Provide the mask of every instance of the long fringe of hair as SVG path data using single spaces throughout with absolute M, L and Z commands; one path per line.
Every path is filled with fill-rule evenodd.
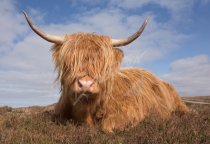
M 110 91 L 111 87 L 110 85 L 109 88 L 104 88 L 108 86 L 107 85 L 106 81 L 108 81 L 113 78 L 114 73 L 118 70 L 114 67 L 118 67 L 115 60 L 116 60 L 113 48 L 110 42 L 110 38 L 106 36 L 100 36 L 96 34 L 77 33 L 77 34 L 70 35 L 66 35 L 65 38 L 65 42 L 61 45 L 55 45 L 52 47 L 53 57 L 55 64 L 56 68 L 58 71 L 58 76 L 57 80 L 59 80 L 61 84 L 61 87 L 64 87 L 65 85 L 69 85 L 79 76 L 80 72 L 87 72 L 86 74 L 90 76 L 95 79 L 98 83 L 103 85 L 102 87 L 107 90 L 104 91 Z

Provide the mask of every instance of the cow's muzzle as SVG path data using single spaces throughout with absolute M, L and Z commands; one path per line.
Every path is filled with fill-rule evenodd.
M 97 82 L 92 78 L 88 76 L 83 76 L 83 77 L 76 79 L 75 84 L 74 82 L 75 87 L 74 91 L 77 93 L 93 94 L 99 93 L 99 87 Z

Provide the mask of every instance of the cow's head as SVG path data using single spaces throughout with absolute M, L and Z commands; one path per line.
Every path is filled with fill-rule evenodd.
M 130 43 L 140 36 L 147 24 L 148 18 L 144 23 L 138 31 L 134 34 L 127 38 L 123 39 L 113 39 L 107 36 L 100 36 L 96 34 L 91 34 L 79 33 L 68 35 L 58 36 L 47 34 L 43 32 L 33 25 L 26 13 L 24 11 L 24 14 L 29 25 L 34 32 L 44 39 L 55 44 L 52 49 L 53 53 L 53 57 L 55 61 L 56 67 L 59 73 L 59 79 L 61 83 L 62 89 L 70 92 L 75 94 L 79 96 L 84 95 L 94 95 L 99 93 L 106 87 L 105 82 L 109 80 L 119 69 L 123 56 L 123 52 L 116 47 L 124 46 Z

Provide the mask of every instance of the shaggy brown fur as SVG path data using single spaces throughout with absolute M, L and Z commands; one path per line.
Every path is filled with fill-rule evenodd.
M 103 98 L 111 92 L 112 87 L 112 83 L 107 83 L 107 81 L 112 81 L 113 77 L 117 72 L 119 68 L 120 62 L 119 60 L 122 56 L 122 52 L 118 49 L 113 48 L 110 43 L 110 38 L 105 36 L 99 36 L 95 34 L 89 34 L 79 33 L 68 36 L 67 34 L 65 43 L 62 45 L 56 45 L 52 48 L 54 61 L 59 74 L 58 73 L 58 78 L 61 84 L 61 97 L 55 109 L 56 114 L 62 117 L 72 118 L 79 122 L 84 122 L 90 125 L 93 125 L 92 115 L 96 112 L 96 107 L 98 107 Z M 87 75 L 94 79 L 98 83 L 100 87 L 100 93 L 89 97 L 87 102 L 78 101 L 79 98 L 75 95 L 71 89 L 74 82 L 82 75 Z
M 163 118 L 167 118 L 172 111 L 179 110 L 185 112 L 189 111 L 186 106 L 181 100 L 178 94 L 172 86 L 164 82 L 145 70 L 139 69 L 128 69 L 120 70 L 120 66 L 123 56 L 123 52 L 117 48 L 113 48 L 110 42 L 110 38 L 105 36 L 99 36 L 95 34 L 91 34 L 77 33 L 66 37 L 66 41 L 61 45 L 56 45 L 52 48 L 53 56 L 58 73 L 58 79 L 61 84 L 61 97 L 55 108 L 56 115 L 66 118 L 71 118 L 79 122 L 84 122 L 89 125 L 93 125 L 98 121 L 101 125 L 102 130 L 111 132 L 114 129 L 123 129 L 130 124 L 133 126 L 144 119 L 149 114 L 153 111 L 158 113 Z M 91 95 L 83 101 L 77 101 L 78 99 L 77 94 L 76 96 L 71 87 L 77 78 L 84 74 L 89 76 L 97 82 L 99 86 L 100 92 Z
M 178 94 L 172 86 L 164 82 L 156 77 L 150 73 L 142 69 L 123 69 L 119 73 L 115 75 L 113 87 L 112 96 L 106 96 L 106 100 L 104 103 L 102 110 L 103 115 L 101 117 L 101 126 L 104 131 L 111 131 L 114 129 L 124 129 L 126 125 L 131 124 L 133 127 L 141 121 L 152 112 L 157 112 L 161 118 L 168 118 L 173 111 L 178 110 L 183 112 L 187 112 L 189 110 L 186 106 L 181 100 Z

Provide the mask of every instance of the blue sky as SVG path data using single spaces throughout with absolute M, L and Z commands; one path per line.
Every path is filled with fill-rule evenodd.
M 122 48 L 125 54 L 123 65 L 125 67 L 138 67 L 147 69 L 159 77 L 171 83 L 176 87 L 180 94 L 184 96 L 205 95 L 210 95 L 210 0 L 178 0 L 174 1 L 164 0 L 105 0 L 103 2 L 100 0 L 47 0 L 41 1 L 27 0 L 1 0 L 0 11 L 0 106 L 6 105 L 13 106 L 45 105 L 57 101 L 59 97 L 59 86 L 54 81 L 56 74 L 51 58 L 50 48 L 51 44 L 43 40 L 33 33 L 28 26 L 21 12 L 23 9 L 27 12 L 33 21 L 39 28 L 48 33 L 60 35 L 78 32 L 94 32 L 104 35 L 108 35 L 114 38 L 123 38 L 135 32 L 141 25 L 148 15 L 152 17 L 149 23 L 141 37 L 131 44 Z

